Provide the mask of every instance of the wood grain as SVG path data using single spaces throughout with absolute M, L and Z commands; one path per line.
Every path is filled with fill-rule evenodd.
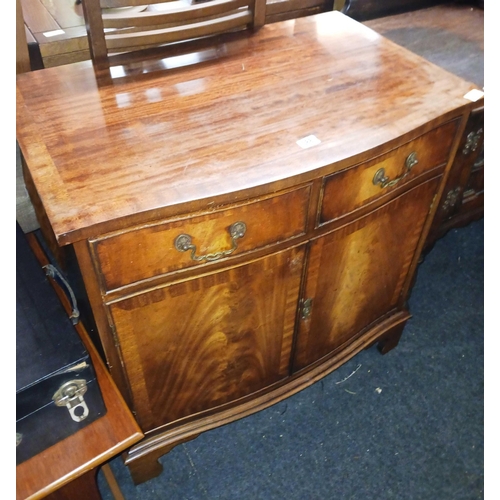
M 303 261 L 303 250 L 291 249 L 242 266 L 172 285 L 115 302 L 110 307 L 133 395 L 135 412 L 142 428 L 146 431 L 189 415 L 216 407 L 267 387 L 288 376 L 296 311 Z
M 428 171 L 435 170 L 434 174 L 442 172 L 448 161 L 452 144 L 459 125 L 459 120 L 454 120 L 406 144 L 401 145 L 398 149 L 355 168 L 333 174 L 325 179 L 320 218 L 322 224 L 345 215 L 378 199 L 390 195 L 393 190 L 397 189 Z M 394 182 L 401 180 L 392 186 L 383 187 L 373 182 L 376 172 L 383 168 L 384 175 Z M 411 153 L 415 153 L 417 162 L 408 172 L 406 168 L 406 161 Z
M 183 57 L 123 65 L 120 75 L 81 63 L 17 77 L 18 136 L 32 187 L 56 244 L 74 246 L 111 372 L 148 437 L 128 451 L 126 461 L 138 482 L 162 471 L 157 459 L 174 445 L 277 402 L 312 383 L 373 342 L 383 341 L 383 353 L 396 345 L 409 314 L 405 300 L 436 205 L 432 200 L 441 194 L 469 114 L 477 105 L 463 96 L 474 86 L 444 71 L 336 11 L 262 27 L 256 34 L 234 34 Z M 227 249 L 229 225 L 241 217 L 250 230 L 234 253 L 207 265 L 192 261 L 189 255 L 172 250 L 173 239 L 183 231 L 194 237 L 197 255 Z M 390 178 L 402 175 L 406 157 L 416 147 L 420 162 L 404 180 L 387 190 L 373 184 L 374 171 L 384 165 Z
M 291 177 L 311 178 L 320 169 L 338 170 L 355 161 L 367 160 L 380 147 L 433 120 L 441 121 L 469 104 L 462 96 L 472 87 L 337 12 L 332 12 L 262 27 L 258 33 L 219 47 L 209 62 L 184 68 L 180 71 L 164 71 L 102 86 L 89 61 L 21 75 L 17 78 L 17 137 L 59 244 L 67 244 L 91 235 L 185 211 L 195 199 L 200 209 L 208 203 L 228 201 L 235 185 L 241 193 L 269 193 L 290 184 Z M 322 142 L 317 147 L 302 150 L 295 141 L 313 134 Z
M 16 466 L 16 500 L 33 500 L 42 498 L 79 478 L 128 448 L 140 440 L 143 434 L 112 380 L 101 359 L 80 322 L 76 328 L 91 357 L 107 411 L 106 414 L 81 430 L 26 461 Z M 30 243 L 43 266 L 49 262 L 32 234 L 28 236 Z M 70 305 L 63 291 L 56 284 L 54 288 L 67 310 L 70 311 Z
M 21 0 L 16 0 L 16 74 L 30 71 L 30 60 L 28 50 L 26 33 L 24 26 L 24 21 Z
M 274 197 L 220 210 L 216 210 L 196 216 L 191 215 L 168 221 L 160 221 L 155 224 L 105 236 L 91 243 L 104 280 L 104 287 L 108 290 L 126 285 L 130 283 L 194 266 L 200 266 L 210 263 L 205 260 L 197 261 L 191 257 L 191 251 L 181 252 L 175 248 L 175 239 L 182 234 L 188 234 L 196 247 L 195 258 L 200 258 L 209 254 L 215 254 L 231 250 L 232 244 L 229 229 L 232 224 L 241 221 L 246 225 L 245 235 L 237 240 L 237 248 L 231 255 L 238 256 L 260 248 L 267 247 L 305 234 L 310 188 L 306 186 Z
M 379 209 L 316 240 L 311 247 L 304 296 L 313 300 L 311 319 L 300 320 L 295 353 L 294 371 L 310 365 L 339 348 L 382 316 L 396 309 L 403 284 L 407 278 L 430 206 L 440 179 L 435 178 L 400 196 Z
M 307 370 L 298 373 L 282 384 L 278 384 L 270 390 L 254 395 L 250 398 L 241 398 L 236 405 L 224 408 L 217 412 L 199 415 L 194 419 L 186 419 L 178 425 L 166 426 L 146 435 L 145 439 L 133 447 L 127 455 L 125 462 L 131 473 L 135 483 L 139 484 L 160 474 L 163 468 L 158 459 L 162 455 L 169 452 L 175 445 L 196 437 L 199 433 L 215 428 L 264 409 L 293 395 L 316 382 L 340 366 L 361 351 L 378 341 L 398 335 L 410 316 L 407 311 L 402 311 L 385 318 L 362 336 L 357 338 L 345 348 Z
M 39 32 L 56 30 L 60 28 L 59 24 L 54 19 L 50 13 L 42 3 L 38 1 L 20 0 L 22 7 L 24 18 L 26 23 L 34 33 Z

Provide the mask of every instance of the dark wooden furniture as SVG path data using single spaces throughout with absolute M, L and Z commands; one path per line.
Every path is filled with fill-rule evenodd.
M 74 327 L 80 315 L 76 301 L 72 300 L 73 308 L 69 317 L 54 291 L 47 273 L 51 274 L 63 286 L 62 276 L 55 266 L 42 267 L 34 254 L 20 225 L 16 222 L 16 464 L 20 464 L 82 429 L 104 415 L 106 410 L 90 356 Z M 67 288 L 67 292 L 71 298 L 72 290 Z
M 17 77 L 17 136 L 24 159 L 25 180 L 47 239 L 61 255 L 75 249 L 111 372 L 147 437 L 128 451 L 126 462 L 138 483 L 162 471 L 156 459 L 176 444 L 278 402 L 317 381 L 363 349 L 377 342 L 384 353 L 395 346 L 410 315 L 406 301 L 422 248 L 471 110 L 478 105 L 467 98 L 473 86 L 420 58 L 337 11 L 273 24 L 195 54 L 203 64 L 103 81 L 88 61 Z
M 84 428 L 24 462 L 16 466 L 16 500 L 47 498 L 51 500 L 73 500 L 77 498 L 94 499 L 101 498 L 96 479 L 96 474 L 100 466 L 140 440 L 143 436 L 141 431 L 80 321 L 75 327 L 88 351 L 93 362 L 97 378 L 107 410 L 106 414 Z M 49 263 L 34 234 L 30 232 L 27 236 L 41 266 Z M 54 281 L 54 289 L 69 313 L 72 308 L 61 288 Z M 112 477 L 107 470 L 106 477 Z
M 472 112 L 461 139 L 459 147 L 444 190 L 438 204 L 438 208 L 426 241 L 425 250 L 430 249 L 436 241 L 451 229 L 461 227 L 484 216 L 484 106 L 481 105 Z
M 453 5 L 465 5 L 475 7 L 483 8 L 483 1 L 479 0 L 382 0 L 339 0 L 335 2 L 335 6 L 345 14 L 359 21 L 366 21 L 375 19 L 414 11 L 420 9 L 424 9 L 444 4 Z

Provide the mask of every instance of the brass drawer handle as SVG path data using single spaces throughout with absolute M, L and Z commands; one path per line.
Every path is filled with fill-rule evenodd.
M 177 236 L 174 242 L 175 247 L 178 251 L 183 252 L 191 250 L 191 259 L 195 261 L 214 261 L 231 254 L 237 249 L 237 240 L 245 235 L 246 229 L 246 223 L 239 221 L 232 224 L 229 228 L 229 233 L 231 237 L 232 245 L 230 249 L 214 253 L 211 253 L 203 255 L 196 255 L 196 245 L 192 244 L 192 239 L 190 235 L 184 234 Z
M 385 174 L 385 168 L 380 168 L 375 174 L 373 180 L 374 185 L 380 184 L 381 188 L 391 187 L 395 185 L 408 176 L 412 168 L 418 163 L 417 154 L 416 152 L 411 152 L 406 159 L 405 164 L 405 172 L 401 176 L 391 180 Z
M 483 133 L 483 129 L 481 128 L 476 132 L 473 131 L 468 134 L 466 138 L 466 142 L 462 151 L 462 155 L 467 155 L 476 150 L 479 144 L 479 142 Z
M 307 298 L 309 299 L 302 299 L 301 302 L 301 318 L 304 320 L 309 319 L 311 315 L 313 299 L 311 298 Z

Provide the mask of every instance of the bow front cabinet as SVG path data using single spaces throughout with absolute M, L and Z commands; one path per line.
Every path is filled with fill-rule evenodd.
M 384 353 L 396 346 L 409 316 L 407 301 L 421 252 L 470 113 L 482 103 L 469 99 L 473 86 L 392 43 L 337 11 L 264 26 L 252 35 L 234 36 L 199 58 L 204 62 L 155 73 L 122 75 L 102 84 L 88 61 L 18 76 L 18 139 L 23 156 L 25 180 L 47 241 L 57 253 L 71 247 L 76 255 L 108 366 L 146 437 L 129 450 L 125 459 L 137 484 L 162 471 L 157 459 L 172 447 L 207 430 L 245 416 L 278 402 L 315 382 L 375 342 Z

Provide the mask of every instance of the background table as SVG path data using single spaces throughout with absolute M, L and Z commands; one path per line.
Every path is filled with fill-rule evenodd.
M 48 497 L 51 499 L 66 499 L 85 498 L 89 500 L 101 497 L 96 482 L 96 474 L 100 466 L 140 440 L 143 435 L 132 414 L 125 403 L 110 375 L 80 322 L 76 327 L 92 359 L 107 411 L 105 415 L 83 429 L 16 467 L 16 500 L 33 499 Z M 38 245 L 34 233 L 26 235 L 42 265 L 48 262 Z M 65 307 L 69 306 L 66 298 L 61 290 L 54 286 Z

